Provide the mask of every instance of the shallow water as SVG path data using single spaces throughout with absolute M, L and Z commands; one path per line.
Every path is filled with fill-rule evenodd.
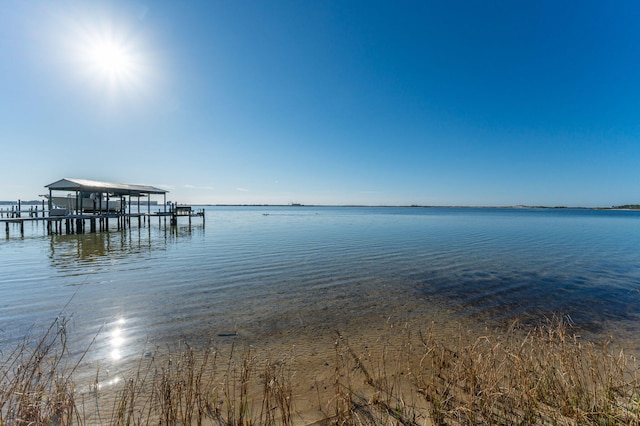
M 375 327 L 387 318 L 417 318 L 437 315 L 499 326 L 516 318 L 531 322 L 555 314 L 568 315 L 579 328 L 596 335 L 617 335 L 637 349 L 635 336 L 640 327 L 640 212 L 549 209 L 354 208 L 310 207 L 207 207 L 206 227 L 196 218 L 190 228 L 184 222 L 174 229 L 153 221 L 147 226 L 95 234 L 47 236 L 43 224 L 26 224 L 24 238 L 12 227 L 9 237 L 0 240 L 0 347 L 9 348 L 30 333 L 36 335 L 62 313 L 72 331 L 76 351 L 96 340 L 85 362 L 100 362 L 113 366 L 152 351 L 154 346 L 171 345 L 183 340 L 195 344 L 241 337 L 249 341 L 266 343 L 303 329 L 308 337 L 346 328 Z

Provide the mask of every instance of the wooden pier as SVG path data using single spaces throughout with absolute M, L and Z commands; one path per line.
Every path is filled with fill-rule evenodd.
M 120 230 L 131 226 L 132 220 L 138 222 L 138 228 L 145 224 L 151 225 L 152 218 L 157 217 L 160 225 L 169 219 L 170 226 L 177 226 L 179 218 L 187 218 L 190 227 L 193 218 L 202 218 L 203 226 L 205 222 L 205 209 L 195 210 L 190 206 L 166 203 L 166 190 L 144 185 L 119 184 L 81 179 L 65 178 L 46 186 L 49 190 L 48 202 L 43 201 L 41 210 L 36 206 L 30 206 L 29 210 L 24 210 L 20 203 L 8 210 L 0 210 L 0 223 L 4 223 L 7 237 L 9 236 L 11 223 L 19 225 L 20 235 L 24 236 L 24 222 L 42 222 L 46 224 L 47 234 L 80 234 L 88 232 L 110 231 L 110 227 Z M 160 211 L 152 212 L 150 197 L 155 194 L 164 196 L 164 201 Z M 72 191 L 65 197 L 54 197 L 53 191 Z M 141 197 L 147 199 L 147 212 L 143 212 L 144 204 L 140 202 Z M 135 197 L 136 211 L 132 212 Z
M 150 227 L 153 219 L 157 217 L 159 226 L 166 225 L 168 218 L 170 226 L 178 226 L 178 218 L 184 218 L 188 220 L 188 225 L 192 226 L 192 219 L 201 217 L 203 225 L 205 224 L 205 209 L 194 209 L 190 206 L 172 205 L 167 213 L 162 211 L 147 213 L 74 214 L 62 216 L 49 216 L 46 211 L 40 211 L 37 217 L 29 210 L 6 212 L 0 213 L 0 223 L 4 223 L 6 237 L 10 235 L 11 224 L 18 225 L 20 235 L 24 236 L 25 223 L 41 222 L 45 223 L 48 235 L 77 234 L 103 232 L 113 230 L 121 230 L 129 228 L 137 221 L 137 226 L 141 227 L 145 225 Z

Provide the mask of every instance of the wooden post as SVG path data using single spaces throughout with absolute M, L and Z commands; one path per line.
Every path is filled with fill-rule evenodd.
M 24 236 L 24 222 L 22 219 L 20 222 L 20 228 L 21 236 Z

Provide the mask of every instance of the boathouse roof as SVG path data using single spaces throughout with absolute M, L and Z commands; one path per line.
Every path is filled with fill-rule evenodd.
M 85 179 L 64 178 L 45 186 L 47 188 L 51 190 L 62 191 L 97 192 L 118 195 L 137 196 L 155 194 L 165 194 L 169 191 L 151 186 L 143 185 L 128 184 L 104 182 Z

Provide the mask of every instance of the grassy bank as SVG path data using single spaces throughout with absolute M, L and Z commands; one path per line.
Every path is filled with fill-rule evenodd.
M 323 365 L 324 370 L 312 370 L 309 359 L 297 356 L 295 349 L 268 356 L 259 348 L 236 344 L 221 349 L 210 345 L 196 349 L 184 344 L 180 349 L 148 358 L 141 357 L 135 370 L 109 390 L 101 388 L 98 377 L 86 387 L 73 381 L 84 354 L 73 356 L 67 353 L 66 324 L 57 322 L 34 343 L 27 340 L 2 356 L 5 360 L 0 367 L 0 425 L 55 424 L 104 425 L 193 424 L 236 425 L 306 424 L 588 424 L 640 424 L 640 382 L 635 358 L 609 345 L 583 342 L 566 323 L 554 319 L 535 327 L 522 327 L 515 323 L 508 329 L 480 334 L 463 331 L 440 333 L 437 327 L 397 326 L 373 340 L 361 339 L 336 331 L 333 346 L 325 358 L 312 361 Z

